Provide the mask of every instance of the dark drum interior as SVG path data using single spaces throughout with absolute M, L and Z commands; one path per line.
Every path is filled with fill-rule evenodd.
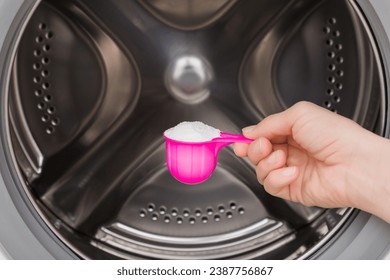
M 145 1 L 109 0 L 41 1 L 25 28 L 13 66 L 13 74 L 9 92 L 9 114 L 13 151 L 23 185 L 41 215 L 58 237 L 80 257 L 96 259 L 124 258 L 197 259 L 239 258 L 244 259 L 283 259 L 308 258 L 328 242 L 354 214 L 353 209 L 326 209 L 306 207 L 270 196 L 257 181 L 254 168 L 248 160 L 235 157 L 231 147 L 221 150 L 216 171 L 208 181 L 194 186 L 185 185 L 172 178 L 166 167 L 163 131 L 183 121 L 200 121 L 226 132 L 240 133 L 242 127 L 257 123 L 270 114 L 281 111 L 301 100 L 311 101 L 348 118 L 379 134 L 383 134 L 384 118 L 383 72 L 374 40 L 354 1 L 340 0 L 215 0 L 149 0 Z

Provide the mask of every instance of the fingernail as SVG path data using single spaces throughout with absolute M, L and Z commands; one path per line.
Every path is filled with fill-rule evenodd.
M 295 174 L 296 170 L 296 167 L 294 166 L 290 167 L 287 167 L 282 170 L 282 175 L 287 176 L 285 177 L 289 177 Z
M 250 126 L 249 126 L 242 129 L 242 130 L 244 134 L 247 133 L 251 133 L 249 132 L 253 131 L 256 126 L 254 125 Z

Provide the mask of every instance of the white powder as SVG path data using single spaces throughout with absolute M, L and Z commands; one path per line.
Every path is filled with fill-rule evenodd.
M 188 142 L 198 142 L 209 141 L 216 137 L 220 137 L 220 130 L 205 124 L 199 121 L 193 122 L 184 122 L 180 123 L 174 127 L 169 129 L 164 132 L 164 135 L 169 138 L 174 140 Z

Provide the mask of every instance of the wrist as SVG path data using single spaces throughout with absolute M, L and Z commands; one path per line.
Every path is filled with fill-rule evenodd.
M 351 191 L 350 196 L 350 202 L 352 207 L 357 208 L 375 215 L 389 222 L 390 222 L 390 213 L 388 205 L 390 204 L 390 140 L 378 136 L 370 133 L 361 143 L 365 146 L 360 147 L 361 156 L 354 165 L 358 166 L 358 167 L 355 173 L 354 180 L 349 186 Z

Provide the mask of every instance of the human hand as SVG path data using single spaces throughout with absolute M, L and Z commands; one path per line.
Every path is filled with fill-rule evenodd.
M 389 176 L 387 169 L 390 163 L 390 142 L 364 129 L 354 122 L 348 119 L 308 102 L 300 102 L 285 111 L 268 117 L 255 126 L 248 127 L 243 130 L 244 136 L 256 140 L 250 144 L 235 143 L 234 147 L 235 153 L 239 156 L 247 156 L 255 166 L 258 180 L 270 194 L 309 206 L 317 206 L 329 208 L 336 207 L 355 207 L 373 213 L 390 222 L 390 211 L 385 211 L 390 198 Z

